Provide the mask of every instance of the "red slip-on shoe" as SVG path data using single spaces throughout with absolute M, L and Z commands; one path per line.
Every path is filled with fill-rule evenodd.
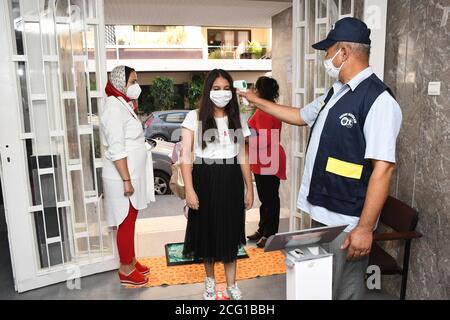
M 139 263 L 140 262 L 136 260 L 136 262 L 135 266 L 136 270 L 138 270 L 141 274 L 146 275 L 150 272 L 150 268 L 146 266 Z
M 126 275 L 119 271 L 119 276 L 121 284 L 132 285 L 140 286 L 141 285 L 145 285 L 148 281 L 148 279 L 136 269 L 135 269 L 128 275 Z

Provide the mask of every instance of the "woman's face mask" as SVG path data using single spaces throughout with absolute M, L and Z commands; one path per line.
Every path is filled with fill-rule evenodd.
M 128 87 L 126 93 L 127 97 L 134 100 L 138 99 L 140 95 L 142 90 L 141 89 L 138 83 L 136 83 Z
M 340 49 L 334 56 L 333 58 L 326 60 L 324 60 L 324 66 L 327 73 L 330 77 L 334 79 L 338 79 L 339 77 L 340 72 L 345 62 L 343 62 L 339 68 L 335 67 L 333 63 L 334 58 L 335 59 L 342 49 Z
M 211 91 L 210 92 L 210 98 L 215 105 L 220 108 L 222 108 L 226 107 L 231 100 L 232 98 L 232 92 L 229 90 L 213 90 Z

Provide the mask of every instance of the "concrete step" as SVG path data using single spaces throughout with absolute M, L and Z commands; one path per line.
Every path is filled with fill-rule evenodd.
M 183 214 L 179 216 L 174 216 L 142 219 L 138 219 L 136 223 L 135 244 L 136 254 L 138 258 L 148 257 L 163 256 L 165 255 L 165 244 L 172 243 L 183 242 L 184 239 L 187 221 Z M 259 208 L 254 208 L 246 212 L 246 235 L 252 234 L 257 230 L 259 221 Z M 281 209 L 280 218 L 279 232 L 287 232 L 289 229 L 289 209 Z

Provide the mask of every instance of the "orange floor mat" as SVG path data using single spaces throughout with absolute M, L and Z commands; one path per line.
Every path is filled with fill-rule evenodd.
M 194 264 L 168 267 L 166 261 L 166 257 L 156 257 L 140 259 L 140 262 L 150 267 L 151 271 L 149 277 L 149 283 L 144 287 L 151 287 L 165 285 L 174 285 L 200 283 L 204 282 L 205 274 L 203 264 Z M 242 259 L 238 259 L 237 272 L 237 280 L 250 279 L 258 277 L 268 276 L 282 274 L 286 273 L 285 260 L 285 256 L 281 251 L 277 251 L 266 253 L 262 249 L 249 247 L 246 248 L 249 258 Z M 217 263 L 215 269 L 216 282 L 219 283 L 225 282 L 224 268 L 222 263 Z

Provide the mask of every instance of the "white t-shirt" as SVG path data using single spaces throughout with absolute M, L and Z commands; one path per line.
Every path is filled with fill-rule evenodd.
M 207 146 L 204 150 L 199 142 L 198 137 L 199 129 L 202 129 L 198 119 L 198 110 L 192 110 L 187 115 L 181 127 L 194 131 L 194 136 L 195 156 L 200 158 L 215 159 L 230 159 L 236 157 L 239 152 L 239 144 L 231 141 L 230 136 L 230 132 L 228 126 L 228 117 L 226 116 L 222 118 L 215 118 L 219 135 L 219 142 L 207 142 Z M 246 137 L 252 135 L 248 127 L 247 120 L 242 115 L 240 116 L 243 136 Z M 202 133 L 203 137 L 208 137 L 208 134 Z

